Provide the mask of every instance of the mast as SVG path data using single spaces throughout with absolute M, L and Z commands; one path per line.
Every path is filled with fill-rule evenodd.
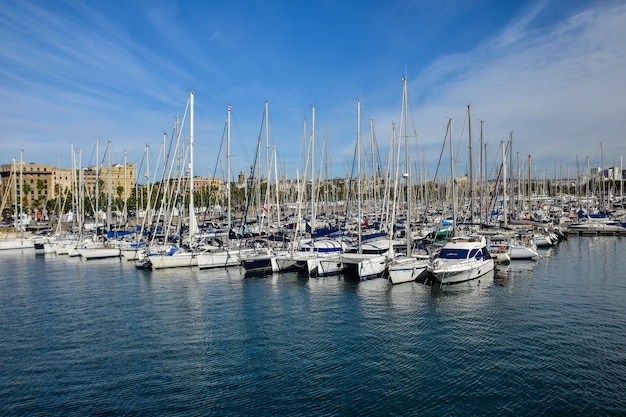
M 271 172 L 269 152 L 269 114 L 268 116 L 269 110 L 269 105 L 267 99 L 265 102 L 265 126 L 266 148 L 266 178 L 268 182 L 267 184 L 269 188 L 269 180 Z
M 471 104 L 468 104 L 467 108 L 468 110 L 468 123 L 469 145 L 469 176 L 470 198 L 470 221 L 473 225 L 474 221 L 474 210 L 475 212 L 474 203 L 474 187 L 473 164 L 472 136 L 471 121 Z
M 20 150 L 20 183 L 19 187 L 20 203 L 20 211 L 19 215 L 20 221 L 21 224 L 22 215 L 24 211 L 24 206 L 25 198 L 23 194 L 23 165 L 24 167 L 23 158 L 23 150 Z
M 604 179 L 605 179 L 604 173 L 603 150 L 603 146 L 601 141 L 600 144 L 600 164 L 599 175 L 600 195 L 600 207 L 601 213 L 606 213 L 605 198 L 605 183 Z
M 15 158 L 12 159 L 13 165 L 13 171 L 12 175 L 13 179 L 13 184 L 14 206 L 14 228 L 17 233 L 18 227 L 18 205 L 17 182 L 17 171 L 16 162 Z M 22 197 L 20 192 L 20 196 L 19 199 L 23 198 Z
M 485 171 L 483 168 L 484 155 L 483 154 L 483 122 L 484 121 L 480 120 L 480 156 L 479 160 L 480 174 L 480 205 L 479 203 L 480 211 L 481 223 L 485 223 L 483 212 L 484 208 L 484 200 L 485 192 L 484 194 L 485 182 Z
M 411 182 L 408 134 L 408 94 L 407 81 L 406 77 L 403 77 L 403 102 L 404 112 L 403 116 L 404 120 L 405 154 L 405 166 L 406 170 L 404 174 L 406 181 L 406 218 L 405 233 L 407 252 L 407 256 L 411 256 L 411 226 L 410 222 L 411 202 Z M 393 232 L 393 223 L 391 228 Z
M 502 156 L 503 188 L 503 225 L 505 228 L 508 226 L 507 215 L 508 217 L 507 208 L 507 177 L 506 156 L 505 145 L 504 141 L 501 141 Z
M 312 106 L 312 112 L 311 135 L 310 145 L 311 163 L 311 233 L 314 233 L 316 224 L 316 189 L 315 166 L 315 153 L 314 155 L 315 149 L 314 145 L 315 143 L 315 106 Z
M 360 124 L 361 116 L 360 101 L 361 100 L 357 99 L 357 201 L 358 223 L 358 253 L 361 254 L 362 252 L 362 241 L 361 219 L 362 215 L 361 210 L 361 183 L 360 179 L 361 167 L 361 161 L 360 138 Z
M 190 103 L 190 128 L 189 151 L 189 174 L 190 178 L 189 183 L 189 194 L 190 192 L 189 201 L 189 239 L 190 247 L 193 242 L 195 235 L 198 231 L 198 227 L 195 215 L 194 188 L 194 155 L 193 151 L 194 139 L 194 99 L 195 93 L 191 90 L 189 99 Z
M 532 221 L 533 218 L 532 207 L 532 191 L 531 170 L 531 156 L 529 153 L 528 158 L 528 189 L 529 213 L 529 217 Z
M 106 215 L 107 227 L 107 231 L 111 230 L 111 225 L 110 221 L 111 217 L 111 202 L 113 190 L 112 191 L 112 187 L 111 152 L 111 141 L 109 140 L 107 145 L 108 159 L 108 176 L 107 199 L 107 210 Z
M 100 175 L 99 162 L 99 140 L 100 139 L 96 138 L 96 166 L 95 189 L 95 210 L 96 232 L 99 226 L 99 179 Z
M 123 193 L 122 195 L 124 199 L 123 217 L 125 224 L 125 226 L 127 226 L 128 220 L 127 214 L 128 210 L 127 203 L 127 192 L 128 194 L 127 188 L 128 190 L 127 184 L 128 186 L 127 179 L 127 156 L 126 149 L 124 149 L 124 172 Z
M 448 125 L 450 145 L 450 162 L 451 184 L 452 208 L 452 225 L 453 229 L 452 232 L 452 236 L 456 236 L 456 214 L 457 210 L 456 193 L 455 179 L 454 160 L 453 141 L 452 130 L 452 120 L 450 117 Z
M 513 154 L 513 131 L 510 131 L 509 138 L 508 150 L 509 154 L 509 175 L 508 177 L 510 182 L 513 184 L 514 176 Z M 513 191 L 513 186 L 511 186 L 511 191 Z
M 62 196 L 61 167 L 61 158 L 59 155 L 58 160 L 58 165 L 57 182 L 58 186 L 57 195 L 57 199 L 59 206 L 58 218 L 57 223 L 57 227 L 56 229 L 58 233 L 61 228 L 63 212 L 63 200 Z
M 624 156 L 620 155 L 619 160 L 619 195 L 622 200 L 622 204 L 624 201 L 624 177 L 622 173 L 624 172 L 623 162 L 623 157 Z
M 227 133 L 226 166 L 226 180 L 227 202 L 227 226 L 230 234 L 231 222 L 232 220 L 231 203 L 230 162 L 231 128 L 231 112 L 232 106 L 228 104 L 227 111 Z M 241 226 L 245 228 L 245 224 Z

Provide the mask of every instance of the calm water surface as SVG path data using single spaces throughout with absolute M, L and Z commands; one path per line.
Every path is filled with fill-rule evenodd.
M 33 252 L 0 252 L 0 415 L 182 415 L 253 416 L 406 415 L 530 415 L 626 415 L 626 239 L 607 237 L 602 238 L 573 238 L 544 253 L 541 262 L 517 262 L 474 285 L 440 289 L 413 282 L 392 287 L 383 279 L 352 283 L 340 277 L 312 278 L 291 273 L 247 278 L 239 269 L 139 271 L 131 263 L 115 260 L 83 260 L 61 256 L 35 256 Z

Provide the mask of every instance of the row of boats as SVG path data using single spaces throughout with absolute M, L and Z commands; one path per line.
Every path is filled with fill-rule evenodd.
M 441 285 L 452 284 L 476 279 L 492 271 L 496 263 L 507 263 L 518 260 L 540 259 L 537 246 L 552 246 L 566 236 L 558 229 L 542 227 L 533 229 L 479 229 L 451 232 L 444 239 L 434 239 L 435 235 L 411 237 L 410 243 L 402 236 L 391 239 L 384 235 L 371 238 L 363 237 L 358 241 L 349 236 L 292 241 L 271 239 L 267 236 L 258 236 L 245 239 L 229 239 L 225 235 L 212 234 L 189 244 L 148 244 L 144 240 L 134 241 L 100 235 L 79 242 L 73 238 L 34 237 L 13 239 L 9 248 L 9 240 L 0 241 L 4 249 L 34 249 L 36 254 L 48 254 L 78 256 L 86 260 L 108 258 L 119 258 L 134 262 L 137 268 L 152 270 L 183 267 L 204 269 L 242 267 L 246 274 L 259 274 L 289 271 L 299 271 L 313 277 L 340 274 L 350 278 L 362 280 L 385 276 L 394 284 L 432 278 Z M 223 243 L 223 238 L 228 240 L 228 244 Z

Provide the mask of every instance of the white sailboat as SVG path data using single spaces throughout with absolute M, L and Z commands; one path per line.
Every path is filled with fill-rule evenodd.
M 193 267 L 198 266 L 197 257 L 197 252 L 190 250 L 199 231 L 196 219 L 194 201 L 194 189 L 193 180 L 194 176 L 193 165 L 194 157 L 193 153 L 194 133 L 194 93 L 192 90 L 189 95 L 190 134 L 189 145 L 189 202 L 188 207 L 189 229 L 188 238 L 189 248 L 168 245 L 164 246 L 159 246 L 153 245 L 147 252 L 145 257 L 136 261 L 137 268 L 146 269 L 158 269 L 184 267 Z M 180 131 L 177 139 L 180 139 Z M 179 218 L 179 223 L 183 220 Z
M 13 179 L 14 213 L 14 223 L 13 232 L 7 234 L 7 235 L 0 237 L 0 250 L 30 249 L 34 248 L 34 240 L 25 235 L 25 227 L 30 221 L 29 217 L 21 211 L 22 204 L 18 204 L 18 194 L 16 161 L 13 158 L 13 169 L 11 175 Z M 22 176 L 23 158 L 20 156 L 20 167 L 19 198 L 23 197 Z
M 414 254 L 412 246 L 411 219 L 411 178 L 409 152 L 408 137 L 408 90 L 406 76 L 403 79 L 403 95 L 401 117 L 401 132 L 404 128 L 405 160 L 405 165 L 406 171 L 403 175 L 406 180 L 406 217 L 405 226 L 406 254 L 392 258 L 387 268 L 389 279 L 392 284 L 396 284 L 414 281 L 427 275 L 431 257 L 427 254 Z M 397 197 L 398 177 L 399 170 L 396 163 L 396 178 L 394 182 L 395 192 Z M 400 153 L 400 141 L 398 141 L 398 160 Z
M 199 269 L 219 268 L 226 267 L 232 267 L 241 265 L 243 259 L 257 255 L 257 251 L 252 248 L 233 247 L 232 241 L 228 235 L 228 245 L 224 248 L 220 247 L 208 246 L 202 251 L 199 251 L 196 256 Z M 228 105 L 227 110 L 227 118 L 226 129 L 227 133 L 226 140 L 226 174 L 227 204 L 227 225 L 226 229 L 230 231 L 232 226 L 231 195 L 230 188 L 231 183 L 230 160 L 231 128 L 231 114 L 232 106 Z M 267 103 L 266 101 L 265 113 L 267 122 Z
M 381 238 L 376 240 L 363 242 L 362 235 L 362 225 L 360 219 L 357 221 L 358 240 L 356 245 L 348 249 L 343 253 L 339 257 L 344 273 L 362 280 L 381 276 L 385 273 L 388 261 L 393 255 L 393 244 L 390 238 Z M 357 140 L 356 144 L 357 168 L 357 210 L 360 216 L 362 215 L 361 190 L 361 146 L 360 142 L 361 138 L 360 129 L 360 100 L 357 100 Z
M 99 220 L 100 211 L 99 210 L 99 182 L 100 168 L 98 162 L 98 152 L 99 142 L 96 138 L 96 159 L 97 163 L 96 168 L 95 209 L 95 234 L 92 241 L 88 241 L 77 249 L 78 254 L 85 260 L 111 258 L 115 258 L 120 256 L 120 249 L 112 243 L 98 235 L 100 225 Z M 107 198 L 106 229 L 110 231 L 111 207 L 111 190 L 112 184 L 110 176 L 111 170 L 111 142 L 108 140 L 107 151 L 109 162 L 109 177 L 107 183 Z

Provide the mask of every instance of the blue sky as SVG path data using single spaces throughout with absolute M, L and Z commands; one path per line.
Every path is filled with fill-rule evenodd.
M 489 166 L 499 163 L 499 144 L 513 132 L 513 153 L 525 162 L 531 154 L 535 173 L 553 178 L 555 174 L 575 176 L 577 157 L 580 166 L 618 165 L 626 150 L 626 5 L 623 1 L 541 0 L 414 1 L 176 1 L 35 1 L 5 0 L 0 7 L 0 164 L 24 154 L 24 161 L 71 166 L 71 146 L 82 150 L 82 165 L 95 165 L 95 139 L 99 138 L 101 158 L 110 139 L 113 162 L 134 161 L 140 164 L 147 143 L 154 161 L 158 156 L 164 131 L 172 134 L 175 116 L 183 116 L 189 92 L 195 90 L 195 173 L 205 176 L 213 173 L 224 129 L 228 104 L 232 105 L 232 163 L 234 174 L 250 166 L 261 130 L 265 100 L 269 101 L 269 142 L 276 145 L 279 168 L 292 178 L 302 169 L 304 122 L 310 136 L 313 105 L 315 109 L 316 161 L 321 161 L 322 140 L 326 131 L 332 175 L 344 176 L 353 158 L 357 127 L 357 97 L 361 104 L 361 136 L 369 142 L 371 117 L 382 161 L 392 135 L 392 123 L 400 120 L 403 76 L 408 76 L 411 129 L 418 133 L 411 146 L 411 160 L 427 163 L 431 170 L 437 164 L 448 120 L 452 119 L 459 175 L 467 170 L 467 104 L 472 105 L 472 128 L 475 151 L 481 119 Z M 445 150 L 443 164 L 450 164 Z

